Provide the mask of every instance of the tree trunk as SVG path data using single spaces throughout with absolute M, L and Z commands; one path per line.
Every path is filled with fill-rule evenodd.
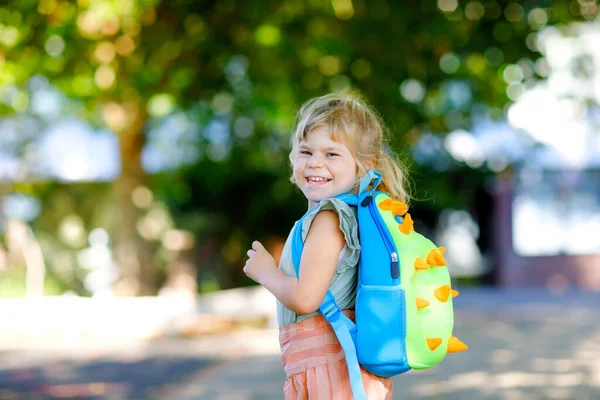
M 132 200 L 132 193 L 138 187 L 146 185 L 147 177 L 141 165 L 141 154 L 145 141 L 143 126 L 147 115 L 141 111 L 143 107 L 127 107 L 127 112 L 131 119 L 127 125 L 119 132 L 121 163 L 121 174 L 114 184 L 118 216 L 115 220 L 115 240 L 114 245 L 116 262 L 119 266 L 121 275 L 115 286 L 116 295 L 126 296 L 141 295 L 152 295 L 156 294 L 158 284 L 156 268 L 153 253 L 153 245 L 140 236 L 137 230 L 137 225 L 142 213 L 134 204 Z
M 194 246 L 190 249 L 183 249 L 179 251 L 176 259 L 167 266 L 167 274 L 165 282 L 163 286 L 160 290 L 160 295 L 174 295 L 185 296 L 191 299 L 195 299 L 198 291 L 197 280 L 197 272 L 194 257 Z

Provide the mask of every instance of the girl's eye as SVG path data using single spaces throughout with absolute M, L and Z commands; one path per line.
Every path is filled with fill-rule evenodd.
M 330 157 L 338 156 L 338 154 L 334 153 L 327 153 L 327 156 Z
M 312 154 L 308 151 L 301 151 L 300 154 L 305 155 L 310 155 Z

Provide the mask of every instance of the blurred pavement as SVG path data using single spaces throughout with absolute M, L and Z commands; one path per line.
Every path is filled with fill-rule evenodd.
M 455 335 L 470 346 L 469 351 L 450 355 L 438 366 L 428 371 L 413 371 L 395 378 L 395 399 L 500 399 L 504 400 L 533 399 L 600 399 L 600 293 L 564 293 L 555 295 L 539 290 L 504 290 L 464 289 L 455 301 L 456 313 Z M 12 349 L 0 347 L 0 399 L 37 399 L 60 398 L 95 399 L 192 399 L 220 400 L 281 399 L 281 389 L 285 376 L 281 366 L 276 329 L 259 330 L 255 329 L 209 335 L 191 339 L 172 338 L 113 344 L 82 344 L 78 346 Z

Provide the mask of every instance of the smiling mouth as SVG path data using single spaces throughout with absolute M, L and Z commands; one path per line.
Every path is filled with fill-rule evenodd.
M 320 177 L 308 177 L 307 176 L 306 181 L 309 185 L 323 185 L 331 181 L 331 179 L 324 178 Z

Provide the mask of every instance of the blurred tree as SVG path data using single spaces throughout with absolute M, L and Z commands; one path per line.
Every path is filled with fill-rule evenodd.
M 427 0 L 402 2 L 378 0 L 287 1 L 89 0 L 13 0 L 0 7 L 2 37 L 0 55 L 0 87 L 20 88 L 11 101 L 0 104 L 3 113 L 18 111 L 27 104 L 27 92 L 19 85 L 39 73 L 84 105 L 84 118 L 109 127 L 120 137 L 122 174 L 114 185 L 120 218 L 116 218 L 116 256 L 130 292 L 153 293 L 158 283 L 153 254 L 155 247 L 135 230 L 143 212 L 131 202 L 134 189 L 151 185 L 141 163 L 149 119 L 165 119 L 183 110 L 197 128 L 198 150 L 193 163 L 158 176 L 152 186 L 168 202 L 180 224 L 193 230 L 205 244 L 208 237 L 218 238 L 215 252 L 221 260 L 218 280 L 226 287 L 245 282 L 240 267 L 249 241 L 272 233 L 282 234 L 304 206 L 287 180 L 287 145 L 294 112 L 304 100 L 328 91 L 357 87 L 383 116 L 393 133 L 389 145 L 399 153 L 406 154 L 425 131 L 440 134 L 459 127 L 468 128 L 473 111 L 483 106 L 493 118 L 501 116 L 508 98 L 502 72 L 508 64 L 520 62 L 532 63 L 536 60 L 535 32 L 543 26 L 583 17 L 575 2 L 534 0 L 528 2 Z M 443 180 L 436 169 L 415 167 L 418 176 L 416 197 L 435 197 L 435 209 L 468 202 L 469 193 L 456 197 L 456 187 L 481 187 L 482 176 L 491 172 L 462 167 L 455 187 Z
M 3 28 L 2 74 L 0 80 L 2 86 L 20 84 L 36 74 L 44 75 L 66 94 L 80 100 L 85 106 L 81 117 L 111 128 L 118 136 L 121 152 L 121 174 L 113 186 L 119 215 L 115 228 L 115 253 L 122 272 L 122 293 L 154 294 L 158 283 L 151 242 L 142 239 L 136 230 L 141 211 L 132 204 L 132 194 L 135 188 L 147 185 L 146 176 L 141 164 L 141 152 L 145 142 L 144 124 L 150 115 L 159 116 L 169 113 L 174 105 L 188 103 L 187 92 L 195 80 L 195 65 L 199 57 L 199 48 L 183 23 L 185 16 L 181 8 L 166 6 L 161 18 L 157 18 L 157 1 L 86 1 L 72 2 L 49 0 L 35 1 L 14 1 L 0 9 L 0 17 Z M 27 104 L 27 92 L 21 87 L 22 92 L 2 111 L 20 110 Z
M 204 126 L 204 140 L 198 162 L 171 175 L 190 183 L 185 194 L 174 186 L 169 186 L 173 208 L 189 216 L 194 209 L 208 210 L 220 223 L 211 224 L 210 237 L 219 237 L 223 254 L 218 268 L 210 264 L 211 273 L 217 272 L 222 285 L 235 286 L 245 282 L 241 269 L 249 242 L 255 238 L 264 238 L 273 233 L 284 236 L 305 207 L 302 197 L 288 183 L 287 152 L 294 113 L 303 101 L 329 91 L 357 88 L 382 115 L 391 131 L 390 146 L 413 168 L 416 199 L 417 214 L 429 225 L 435 224 L 434 215 L 444 208 L 469 208 L 478 190 L 484 187 L 486 177 L 497 173 L 486 168 L 473 168 L 440 155 L 440 162 L 422 166 L 411 162 L 409 153 L 425 132 L 441 136 L 452 130 L 472 128 L 472 116 L 479 112 L 495 119 L 503 117 L 505 106 L 511 101 L 503 73 L 507 66 L 519 63 L 531 67 L 527 83 L 545 77 L 532 67 L 540 55 L 536 48 L 536 32 L 544 26 L 582 18 L 577 7 L 567 2 L 532 1 L 522 5 L 508 1 L 470 2 L 438 1 L 343 1 L 319 2 L 298 0 L 281 2 L 218 1 L 209 8 L 188 3 L 190 12 L 202 15 L 212 32 L 211 41 L 226 51 L 220 57 L 215 50 L 209 58 L 221 65 L 210 64 L 206 72 L 223 78 L 221 85 L 199 97 L 215 112 Z M 225 140 L 215 133 L 224 132 Z

